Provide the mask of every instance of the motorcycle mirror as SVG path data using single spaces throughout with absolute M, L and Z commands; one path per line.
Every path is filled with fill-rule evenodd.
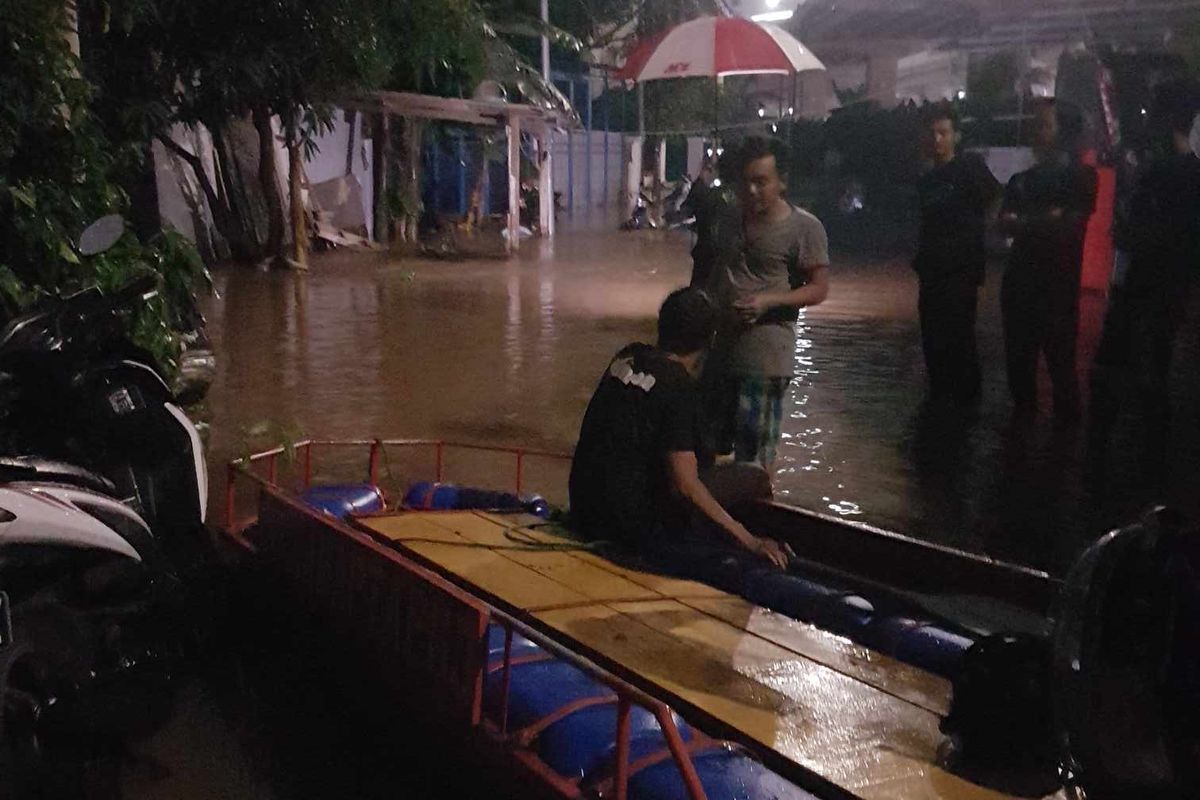
M 112 214 L 100 218 L 87 227 L 80 236 L 78 246 L 79 252 L 85 256 L 97 255 L 111 249 L 125 233 L 125 220 L 120 214 Z

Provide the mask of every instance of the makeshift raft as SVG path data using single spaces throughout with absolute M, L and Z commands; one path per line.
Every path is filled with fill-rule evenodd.
M 974 784 L 942 767 L 940 722 L 950 709 L 952 666 L 971 638 L 926 617 L 874 613 L 944 571 L 975 595 L 986 594 L 998 605 L 1022 599 L 1033 617 L 1055 588 L 1046 575 L 812 515 L 789 514 L 789 541 L 802 557 L 820 557 L 823 547 L 840 553 L 821 562 L 833 576 L 853 565 L 860 584 L 871 584 L 873 569 L 898 579 L 885 604 L 814 578 L 788 603 L 823 626 L 806 623 L 705 585 L 621 566 L 552 533 L 533 517 L 474 511 L 373 511 L 341 518 L 327 512 L 329 501 L 304 502 L 313 484 L 315 451 L 367 450 L 368 494 L 374 492 L 389 454 L 424 450 L 434 455 L 424 478 L 445 479 L 449 453 L 502 454 L 515 460 L 515 490 L 521 492 L 530 460 L 555 461 L 553 454 L 404 440 L 299 443 L 293 476 L 280 477 L 281 448 L 230 466 L 226 533 L 292 589 L 365 670 L 402 704 L 415 705 L 468 746 L 487 748 L 520 780 L 532 780 L 559 797 L 678 798 L 860 798 L 864 800 L 997 800 L 1009 796 Z M 256 515 L 239 519 L 237 485 L 248 482 L 257 487 Z M 757 512 L 768 521 L 788 512 L 768 505 Z M 379 507 L 368 498 L 359 510 Z M 843 536 L 840 549 L 829 538 Z

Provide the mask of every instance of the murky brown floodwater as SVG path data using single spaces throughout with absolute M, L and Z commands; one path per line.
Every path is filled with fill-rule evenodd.
M 308 275 L 226 268 L 216 275 L 220 298 L 210 303 L 209 320 L 221 366 L 210 396 L 213 466 L 241 450 L 245 426 L 268 420 L 313 437 L 420 436 L 570 450 L 594 384 L 612 352 L 633 339 L 652 340 L 657 307 L 668 291 L 688 281 L 687 234 L 621 233 L 579 222 L 550 245 L 527 244 L 513 261 L 389 261 L 384 255 L 344 252 L 316 257 Z M 1032 431 L 1009 433 L 995 269 L 981 300 L 981 351 L 985 366 L 984 404 L 977 419 L 936 418 L 921 411 L 925 380 L 916 322 L 916 283 L 904 259 L 871 262 L 835 256 L 832 298 L 802 320 L 796 354 L 801 376 L 791 390 L 776 484 L 781 500 L 1016 561 L 1062 569 L 1087 539 L 1138 507 L 1138 493 L 1117 491 L 1098 504 L 1086 500 L 1081 489 L 1082 434 L 1054 434 L 1046 422 Z M 1085 298 L 1081 365 L 1087 365 L 1103 312 L 1103 298 Z
M 347 253 L 318 257 L 307 276 L 226 268 L 216 274 L 220 295 L 207 308 L 221 368 L 209 397 L 213 487 L 223 486 L 222 464 L 248 443 L 243 429 L 264 421 L 313 437 L 436 437 L 569 450 L 595 382 L 612 352 L 632 339 L 651 339 L 660 299 L 688 279 L 687 237 L 580 230 L 563 232 L 553 249 L 531 246 L 515 261 L 394 263 L 379 255 Z M 981 349 L 986 371 L 984 404 L 977 419 L 939 417 L 922 412 L 923 370 L 916 320 L 914 280 L 904 261 L 865 261 L 836 256 L 832 299 L 806 316 L 797 340 L 800 377 L 791 390 L 776 489 L 789 502 L 987 553 L 1060 570 L 1089 538 L 1145 501 L 1129 446 L 1138 429 L 1125 424 L 1118 433 L 1113 483 L 1098 500 L 1082 492 L 1083 434 L 1055 434 L 1045 422 L 1031 430 L 1009 431 L 994 273 L 981 302 Z M 221 655 L 182 690 L 174 723 L 136 750 L 146 756 L 126 769 L 126 796 L 143 799 L 174 798 L 468 797 L 482 794 L 464 784 L 488 779 L 465 768 L 446 774 L 444 754 L 425 741 L 394 741 L 392 727 L 375 732 L 328 687 L 331 666 L 287 634 L 255 627 L 255 615 L 238 613 L 245 626 L 237 651 Z M 1103 310 L 1101 298 L 1085 300 L 1081 364 L 1087 364 Z M 1197 500 L 1200 493 L 1179 480 L 1179 498 Z

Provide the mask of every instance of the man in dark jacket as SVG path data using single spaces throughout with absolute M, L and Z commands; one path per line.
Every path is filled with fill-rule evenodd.
M 1053 386 L 1055 422 L 1063 426 L 1076 423 L 1080 415 L 1080 396 L 1075 365 L 1084 236 L 1096 203 L 1097 177 L 1095 169 L 1079 162 L 1064 141 L 1071 142 L 1079 126 L 1050 99 L 1042 99 L 1034 106 L 1034 167 L 1015 175 L 1007 185 L 1000 216 L 1001 228 L 1014 239 L 1002 288 L 1001 303 L 1009 387 L 1016 415 L 1027 418 L 1037 413 L 1037 371 L 1039 356 L 1044 355 Z
M 958 154 L 957 118 L 949 106 L 936 106 L 926 117 L 926 135 L 933 166 L 918 182 L 921 219 L 917 253 L 912 265 L 919 278 L 919 312 L 923 347 L 932 398 L 967 405 L 979 398 L 981 382 L 976 343 L 977 292 L 985 277 L 985 239 L 987 215 L 999 192 L 999 185 L 981 158 L 971 154 Z

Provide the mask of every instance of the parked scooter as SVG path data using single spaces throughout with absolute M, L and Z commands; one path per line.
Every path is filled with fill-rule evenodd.
M 158 369 L 154 358 L 129 340 L 123 319 L 157 291 L 157 278 L 149 274 L 108 295 L 95 288 L 46 303 L 9 322 L 0 335 L 0 453 L 35 456 L 74 465 L 103 476 L 115 486 L 116 495 L 142 516 L 166 549 L 176 548 L 179 539 L 200 531 L 205 519 L 208 489 L 203 449 L 197 429 L 180 408 L 181 401 Z M 85 232 L 83 252 L 95 254 L 119 238 L 124 221 L 108 217 L 95 225 L 119 226 L 97 242 Z
M 656 220 L 651 212 L 654 204 L 653 200 L 643 189 L 637 196 L 632 214 L 620 227 L 623 231 L 664 228 L 673 229 L 690 224 L 695 219 L 684 206 L 691 189 L 693 181 L 685 174 L 662 200 L 662 220 Z
M 10 766 L 0 778 L 11 796 L 79 796 L 85 786 L 116 787 L 122 743 L 158 728 L 170 713 L 172 673 L 200 617 L 194 589 L 209 560 L 204 521 L 207 498 L 207 474 L 200 437 L 151 357 L 130 343 L 121 319 L 157 289 L 153 275 L 107 295 L 93 289 L 47 303 L 9 322 L 0 334 L 0 585 L 11 603 L 12 637 L 0 663 L 4 755 Z M 96 223 L 80 238 L 79 253 L 93 256 L 111 247 L 124 232 L 124 221 L 112 216 Z

